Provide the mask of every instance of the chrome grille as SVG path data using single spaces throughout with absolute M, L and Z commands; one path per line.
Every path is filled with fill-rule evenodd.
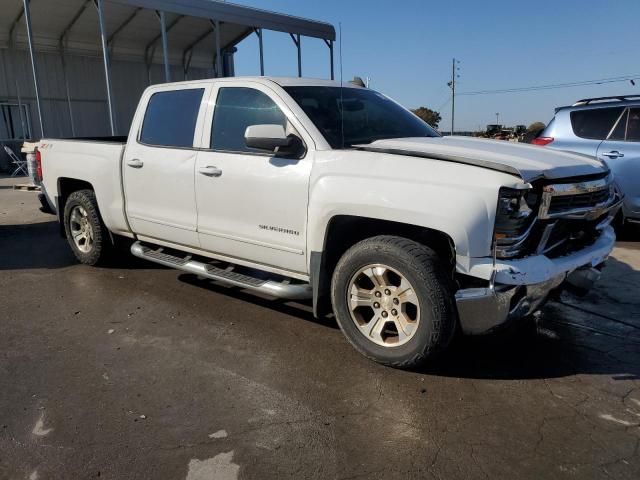
M 549 213 L 552 214 L 574 209 L 591 208 L 607 201 L 610 196 L 610 192 L 608 188 L 604 188 L 604 189 L 588 193 L 578 194 L 574 195 L 558 196 L 552 198 L 549 207 Z
M 572 183 L 545 185 L 543 189 L 538 219 L 566 218 L 579 219 L 593 219 L 599 217 L 614 203 L 615 195 L 611 177 L 607 177 L 589 181 Z
M 542 185 L 538 213 L 529 227 L 519 236 L 512 239 L 513 243 L 501 247 L 508 253 L 504 258 L 512 258 L 530 255 L 545 255 L 550 258 L 567 255 L 594 243 L 615 216 L 622 202 L 622 198 L 615 187 L 611 175 L 593 180 Z M 507 255 L 512 251 L 512 255 Z

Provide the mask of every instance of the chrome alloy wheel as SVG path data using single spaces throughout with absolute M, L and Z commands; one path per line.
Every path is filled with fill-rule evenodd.
M 352 319 L 360 331 L 368 340 L 385 347 L 395 347 L 406 343 L 415 335 L 420 319 L 420 308 L 417 296 L 413 287 L 405 277 L 397 271 L 385 265 L 379 264 L 372 264 L 361 268 L 350 280 L 347 294 L 350 314 Z
M 84 253 L 88 253 L 93 248 L 94 242 L 94 233 L 86 211 L 82 206 L 78 205 L 72 209 L 69 222 L 70 230 L 74 243 L 79 250 Z

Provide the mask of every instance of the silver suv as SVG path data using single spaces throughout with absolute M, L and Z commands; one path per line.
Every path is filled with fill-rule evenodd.
M 616 182 L 625 196 L 622 211 L 623 220 L 640 224 L 640 95 L 583 99 L 570 106 L 557 108 L 554 117 L 543 131 L 533 140 L 532 144 L 594 156 L 605 162 L 614 173 Z

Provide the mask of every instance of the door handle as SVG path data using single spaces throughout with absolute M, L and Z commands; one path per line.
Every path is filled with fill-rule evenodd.
M 144 163 L 143 162 L 142 160 L 138 159 L 131 159 L 127 161 L 127 165 L 134 168 L 142 168 Z
M 604 152 L 600 155 L 607 157 L 611 159 L 620 158 L 624 157 L 624 154 L 617 151 L 611 151 L 609 152 Z
M 199 173 L 200 173 L 207 176 L 216 177 L 220 177 L 222 174 L 222 170 L 214 166 L 206 166 L 204 167 L 200 167 L 199 169 Z

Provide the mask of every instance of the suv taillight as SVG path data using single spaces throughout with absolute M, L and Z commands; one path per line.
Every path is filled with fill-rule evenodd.
M 36 166 L 36 175 L 38 182 L 42 182 L 43 179 L 42 166 L 41 152 L 37 149 L 35 154 Z
M 541 146 L 547 145 L 553 142 L 555 138 L 551 137 L 536 137 L 538 138 L 534 138 L 531 142 L 531 144 Z

